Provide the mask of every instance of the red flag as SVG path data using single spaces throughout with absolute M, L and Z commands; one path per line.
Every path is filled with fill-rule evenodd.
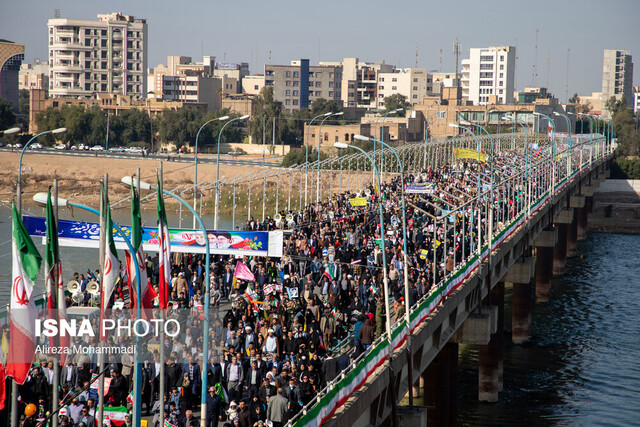
M 171 268 L 170 237 L 168 229 L 168 225 L 159 179 L 157 179 L 157 205 L 158 227 L 159 261 L 159 281 L 158 285 L 159 295 L 159 308 L 163 309 L 167 308 L 169 296 L 169 289 L 171 281 Z

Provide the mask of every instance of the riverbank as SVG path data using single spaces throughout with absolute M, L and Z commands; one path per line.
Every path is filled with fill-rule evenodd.
M 141 179 L 155 184 L 156 170 L 159 166 L 159 161 L 141 158 L 125 159 L 83 157 L 52 155 L 31 155 L 27 153 L 23 156 L 22 174 L 23 203 L 27 206 L 32 203 L 32 196 L 39 192 L 46 192 L 54 178 L 58 179 L 59 197 L 68 199 L 91 206 L 99 206 L 100 183 L 105 173 L 109 173 L 109 197 L 112 202 L 129 196 L 129 188 L 119 182 L 123 176 L 136 174 L 137 167 L 141 169 Z M 17 178 L 17 166 L 19 159 L 19 153 L 3 153 L 0 157 L 0 202 L 8 203 L 14 198 Z M 163 162 L 164 178 L 164 185 L 167 190 L 182 185 L 188 187 L 193 185 L 194 167 L 192 163 L 172 162 Z M 254 167 L 230 165 L 220 165 L 220 179 L 228 178 L 249 173 Z M 216 177 L 216 166 L 212 164 L 198 164 L 198 181 L 214 182 Z M 174 200 L 166 200 L 167 208 L 172 208 L 178 205 Z M 205 204 L 203 210 L 214 208 L 210 204 Z M 193 193 L 186 193 L 185 197 L 190 201 Z M 155 204 L 147 204 L 148 208 L 155 209 Z M 212 155 L 202 155 L 202 159 Z
M 588 227 L 589 231 L 623 234 L 632 234 L 636 235 L 640 234 L 640 180 L 607 180 L 594 192 L 593 201 L 593 208 L 588 217 Z

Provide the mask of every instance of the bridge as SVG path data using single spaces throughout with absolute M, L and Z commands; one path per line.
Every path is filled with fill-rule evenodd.
M 455 425 L 458 347 L 460 343 L 479 345 L 479 400 L 496 402 L 502 386 L 502 350 L 505 284 L 513 287 L 512 339 L 517 345 L 529 340 L 533 295 L 537 303 L 548 303 L 552 276 L 563 275 L 566 258 L 576 255 L 577 241 L 585 238 L 588 213 L 592 205 L 593 191 L 607 176 L 614 145 L 603 135 L 582 135 L 555 141 L 545 135 L 501 134 L 452 138 L 444 141 L 406 145 L 396 148 L 406 174 L 413 174 L 420 181 L 421 171 L 450 164 L 455 166 L 457 149 L 464 148 L 488 157 L 483 167 L 471 171 L 478 183 L 477 191 L 447 198 L 459 200 L 458 204 L 429 217 L 428 231 L 444 235 L 444 246 L 450 234 L 473 235 L 471 242 L 461 250 L 434 250 L 428 255 L 435 271 L 432 289 L 411 307 L 408 324 L 402 316 L 365 351 L 351 362 L 350 366 L 316 396 L 288 425 L 314 425 L 343 426 L 392 425 L 399 415 L 397 405 L 412 387 L 421 386 L 427 414 L 421 414 L 430 425 Z M 251 218 L 251 188 L 263 187 L 262 218 L 266 209 L 297 209 L 336 193 L 376 185 L 368 160 L 362 154 L 347 152 L 325 160 L 283 169 L 249 174 L 233 183 L 233 207 L 234 225 L 237 209 Z M 378 150 L 372 156 L 385 181 L 397 177 L 401 171 L 391 150 Z M 237 183 L 244 183 L 248 189 L 248 206 L 237 204 Z M 275 187 L 276 197 L 269 201 L 266 196 L 266 188 Z M 284 220 L 284 227 L 296 228 L 295 217 Z M 470 172 L 451 166 L 451 174 Z M 259 209 L 252 213 L 260 217 Z

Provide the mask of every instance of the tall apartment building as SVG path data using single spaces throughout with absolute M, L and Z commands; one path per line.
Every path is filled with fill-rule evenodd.
M 341 94 L 341 99 L 344 107 L 354 107 L 372 109 L 378 108 L 379 97 L 378 94 L 378 73 L 393 73 L 396 67 L 382 61 L 378 64 L 360 61 L 358 58 L 344 58 L 342 62 L 320 62 L 320 65 L 342 67 Z
M 90 97 L 99 92 L 106 92 L 132 96 L 139 99 L 146 97 L 147 89 L 146 69 L 147 65 L 147 24 L 145 19 L 140 19 L 120 13 L 98 14 L 98 21 L 63 19 L 52 19 L 48 21 L 50 75 L 49 76 L 49 97 Z
M 215 77 L 222 80 L 222 90 L 224 95 L 234 95 L 242 93 L 243 84 L 242 86 L 243 78 L 249 75 L 249 64 L 245 62 L 239 63 L 217 63 L 213 72 Z
M 202 62 L 193 62 L 191 57 L 183 56 L 167 56 L 167 65 L 160 64 L 156 67 L 149 69 L 147 76 L 148 85 L 150 89 L 149 98 L 190 103 L 206 104 L 207 110 L 219 110 L 221 106 L 221 97 L 223 89 L 221 78 L 214 77 L 215 56 L 204 56 Z
M 502 47 L 476 48 L 470 49 L 470 58 L 462 61 L 462 97 L 470 101 L 475 105 L 486 105 L 490 103 L 513 104 L 514 100 L 514 91 L 516 48 L 512 46 L 504 46 Z
M 406 68 L 402 69 L 396 69 L 392 72 L 379 72 L 377 75 L 378 86 L 377 95 L 377 102 L 376 109 L 384 108 L 384 98 L 396 94 L 404 95 L 409 103 L 414 105 L 422 102 L 424 97 L 431 93 L 432 89 L 432 79 L 426 69 L 412 68 Z
M 25 50 L 24 45 L 19 44 L 6 40 L 0 39 L 0 99 L 4 99 L 11 102 L 14 111 L 17 112 L 19 105 L 19 95 L 18 86 L 19 70 L 24 59 L 24 54 Z
M 264 87 L 273 87 L 274 99 L 283 103 L 284 109 L 290 112 L 298 109 L 309 107 L 314 100 L 321 98 L 340 102 L 341 96 L 342 66 L 336 65 L 326 65 L 310 66 L 308 59 L 293 60 L 290 65 L 265 65 Z
M 633 68 L 632 57 L 629 50 L 612 50 L 606 49 L 604 53 L 602 85 L 602 99 L 605 103 L 609 98 L 613 96 L 617 99 L 623 99 L 628 107 L 633 107 Z

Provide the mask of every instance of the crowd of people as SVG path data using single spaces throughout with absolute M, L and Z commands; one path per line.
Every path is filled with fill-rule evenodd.
M 361 195 L 367 194 L 367 206 L 352 206 L 350 202 L 356 193 L 347 191 L 297 211 L 281 211 L 281 216 L 292 215 L 292 222 L 285 233 L 283 258 L 211 256 L 210 282 L 212 323 L 209 329 L 209 361 L 202 367 L 205 261 L 202 255 L 174 254 L 169 302 L 181 325 L 181 335 L 145 344 L 142 357 L 144 364 L 141 392 L 143 413 L 153 417 L 154 426 L 160 425 L 160 408 L 170 426 L 198 426 L 194 412 L 200 411 L 202 371 L 206 370 L 208 393 L 206 397 L 206 426 L 226 425 L 248 427 L 285 424 L 318 395 L 319 391 L 338 377 L 354 359 L 367 350 L 385 330 L 382 253 L 386 250 L 391 318 L 394 323 L 405 314 L 402 183 L 399 177 L 394 177 L 378 189 L 372 185 L 361 189 Z M 407 222 L 408 301 L 411 307 L 475 251 L 479 233 L 484 240 L 487 230 L 486 193 L 478 203 L 478 174 L 484 184 L 489 181 L 488 165 L 467 160 L 409 175 L 406 180 L 429 189 L 418 194 L 407 194 L 406 216 Z M 61 398 L 68 408 L 65 414 L 67 425 L 96 427 L 96 400 L 86 391 L 93 374 L 100 372 L 96 358 L 86 356 L 69 359 L 60 372 Z M 41 361 L 20 393 L 25 403 L 37 403 L 39 418 L 50 409 L 52 361 Z M 112 382 L 104 403 L 113 406 L 126 405 L 133 384 L 133 356 L 109 367 Z M 519 212 L 524 203 L 525 182 L 515 182 L 512 190 L 497 190 L 493 197 L 494 221 L 509 221 Z M 493 181 L 495 185 L 510 177 L 522 159 L 505 153 L 493 158 Z M 252 218 L 245 223 L 245 230 L 272 230 L 282 226 L 272 217 L 259 221 Z M 158 257 L 147 257 L 147 274 L 150 284 L 158 288 Z M 238 280 L 233 272 L 240 261 L 250 270 L 256 280 Z M 128 300 L 124 279 L 116 291 L 116 299 Z M 546 183 L 534 180 L 530 185 L 540 193 Z M 75 387 L 83 390 L 67 404 L 69 394 Z M 379 203 L 383 206 L 384 228 L 379 223 Z M 164 390 L 160 390 L 161 366 L 164 362 Z M 90 297 L 85 297 L 80 304 L 91 305 Z M 89 279 L 77 276 L 82 285 Z

